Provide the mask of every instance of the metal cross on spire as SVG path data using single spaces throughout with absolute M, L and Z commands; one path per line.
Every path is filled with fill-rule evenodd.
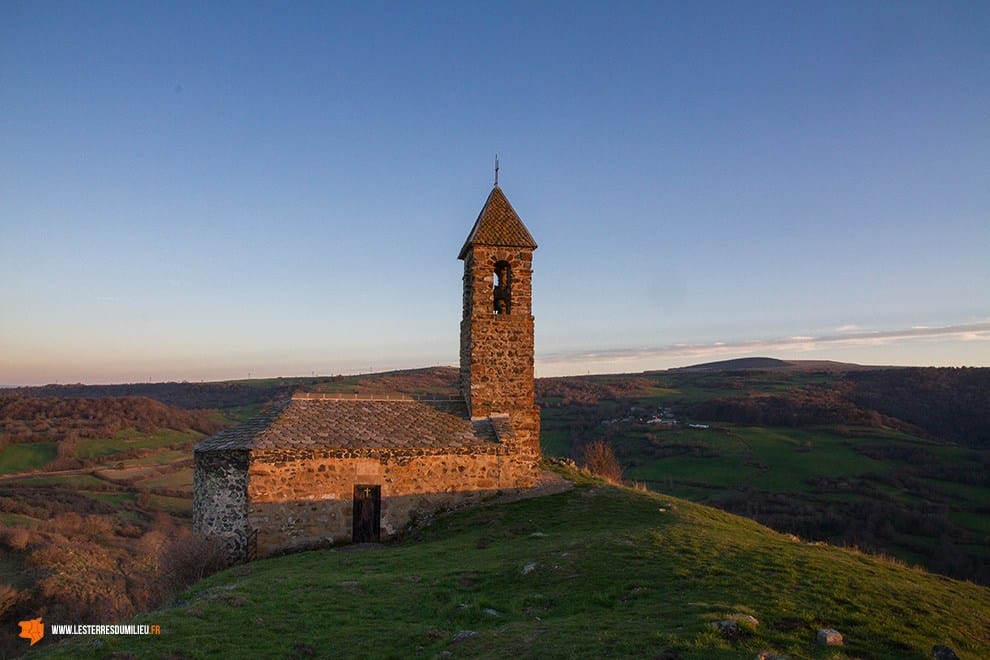
M 495 173 L 494 186 L 498 188 L 498 181 L 499 163 L 499 159 L 497 154 L 496 153 L 495 160 Z

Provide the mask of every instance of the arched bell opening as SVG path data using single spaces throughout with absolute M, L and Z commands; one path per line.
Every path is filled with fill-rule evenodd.
M 494 269 L 493 288 L 493 311 L 495 315 L 507 315 L 511 313 L 511 269 L 510 264 L 506 261 L 498 261 L 495 265 Z

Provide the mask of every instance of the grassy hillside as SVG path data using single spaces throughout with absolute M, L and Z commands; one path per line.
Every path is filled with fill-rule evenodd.
M 806 544 L 739 517 L 676 498 L 585 481 L 568 493 L 507 504 L 495 504 L 447 516 L 399 543 L 381 547 L 350 547 L 292 555 L 239 566 L 197 584 L 175 607 L 141 616 L 139 622 L 162 626 L 161 636 L 77 638 L 38 649 L 46 657 L 438 657 L 448 652 L 454 657 L 584 657 L 751 658 L 765 650 L 798 658 L 855 657 L 926 658 L 935 644 L 950 645 L 961 658 L 990 657 L 990 590 L 846 550 Z M 736 640 L 723 639 L 709 624 L 733 614 L 750 614 L 760 621 L 755 628 L 743 626 Z M 814 643 L 817 628 L 837 628 L 846 638 L 846 647 L 829 650 Z
M 543 379 L 536 384 L 542 416 L 543 454 L 580 459 L 584 444 L 600 439 L 612 444 L 628 478 L 663 492 L 748 516 L 783 532 L 892 555 L 947 575 L 990 585 L 990 527 L 986 524 L 990 491 L 990 369 L 863 369 L 848 365 L 795 365 L 771 369 L 674 371 L 657 373 Z M 927 411 L 905 423 L 902 410 Z

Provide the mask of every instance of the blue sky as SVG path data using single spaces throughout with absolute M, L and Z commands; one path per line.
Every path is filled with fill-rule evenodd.
M 492 185 L 494 155 L 501 155 L 500 185 L 537 240 L 534 292 L 538 375 L 644 370 L 747 355 L 869 363 L 990 366 L 990 5 L 982 2 L 666 2 L 152 3 L 6 2 L 0 12 L 0 383 L 110 382 L 346 373 L 456 363 L 462 266 L 456 255 Z

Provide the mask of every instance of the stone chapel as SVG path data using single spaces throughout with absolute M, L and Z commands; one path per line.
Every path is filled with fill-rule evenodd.
M 460 329 L 460 399 L 429 400 L 401 395 L 376 396 L 298 393 L 250 420 L 205 439 L 194 447 L 194 527 L 223 541 L 235 557 L 253 557 L 344 542 L 371 542 L 392 537 L 414 522 L 437 511 L 460 506 L 500 491 L 530 488 L 539 480 L 540 415 L 534 399 L 534 320 L 531 307 L 532 256 L 537 244 L 496 182 L 458 256 L 464 262 L 463 311 Z

